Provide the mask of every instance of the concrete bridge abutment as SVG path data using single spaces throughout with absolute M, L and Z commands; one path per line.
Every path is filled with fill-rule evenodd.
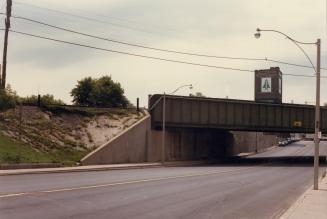
M 226 130 L 197 128 L 170 128 L 166 130 L 166 148 L 165 153 L 166 161 L 178 161 L 216 159 L 241 153 L 245 153 L 259 151 L 263 150 L 277 144 L 277 139 L 275 135 L 268 135 L 263 133 L 247 132 L 231 132 Z M 148 114 L 147 116 L 108 142 L 89 154 L 80 161 L 84 165 L 114 164 L 123 163 L 161 162 L 162 140 L 162 130 L 151 130 L 151 118 Z

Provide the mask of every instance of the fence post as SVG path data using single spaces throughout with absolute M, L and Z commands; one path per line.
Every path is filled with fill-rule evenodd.
M 41 97 L 42 96 L 38 95 L 37 104 L 38 107 L 41 107 Z
M 139 98 L 137 98 L 137 110 L 139 113 Z

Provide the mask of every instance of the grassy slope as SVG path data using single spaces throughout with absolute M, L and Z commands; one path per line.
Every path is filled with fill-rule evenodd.
M 91 151 L 94 147 L 87 147 L 81 138 L 87 136 L 91 146 L 93 142 L 93 137 L 86 128 L 88 123 L 98 115 L 104 115 L 113 120 L 119 117 L 125 117 L 137 114 L 139 119 L 145 116 L 134 111 L 128 111 L 119 109 L 110 111 L 107 109 L 94 109 L 55 107 L 48 107 L 46 112 L 34 107 L 26 106 L 22 108 L 22 115 L 19 110 L 9 110 L 0 114 L 0 164 L 3 163 L 62 163 L 69 165 L 76 163 L 84 156 Z M 2 130 L 15 136 L 11 137 L 7 137 L 1 133 Z M 104 125 L 105 128 L 109 128 L 109 123 Z M 19 120 L 20 116 L 22 116 L 22 120 Z
M 68 165 L 78 161 L 88 152 L 72 151 L 60 151 L 49 153 L 35 151 L 30 145 L 25 145 L 17 143 L 12 140 L 11 139 L 0 134 L 0 163 L 58 163 L 63 163 Z

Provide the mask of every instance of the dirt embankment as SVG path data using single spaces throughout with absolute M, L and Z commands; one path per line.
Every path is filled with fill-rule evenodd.
M 82 115 L 78 113 L 64 113 L 51 112 L 47 110 L 41 110 L 36 107 L 25 106 L 4 112 L 0 112 L 0 133 L 1 133 L 19 142 L 31 145 L 35 150 L 45 152 L 50 152 L 54 150 L 72 150 L 89 151 L 103 144 L 125 129 L 133 124 L 143 117 L 144 113 L 133 110 L 108 110 L 107 112 L 95 113 L 91 115 Z

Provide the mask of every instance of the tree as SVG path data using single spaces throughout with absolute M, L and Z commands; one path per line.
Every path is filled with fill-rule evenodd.
M 207 97 L 200 92 L 196 92 L 195 94 L 191 94 L 188 96 L 193 97 Z
M 114 82 L 110 76 L 104 76 L 98 79 L 93 79 L 90 77 L 85 78 L 79 81 L 75 88 L 71 90 L 71 95 L 73 99 L 74 104 L 78 105 L 87 106 L 110 107 L 126 107 L 129 105 L 129 101 L 127 99 L 124 95 L 124 90 L 121 86 L 119 82 Z
M 78 81 L 78 82 L 77 86 L 71 91 L 71 95 L 73 98 L 73 102 L 77 105 L 89 106 L 93 106 L 95 104 L 94 99 L 92 96 L 94 94 L 95 84 L 94 80 L 90 77 L 88 77 Z

